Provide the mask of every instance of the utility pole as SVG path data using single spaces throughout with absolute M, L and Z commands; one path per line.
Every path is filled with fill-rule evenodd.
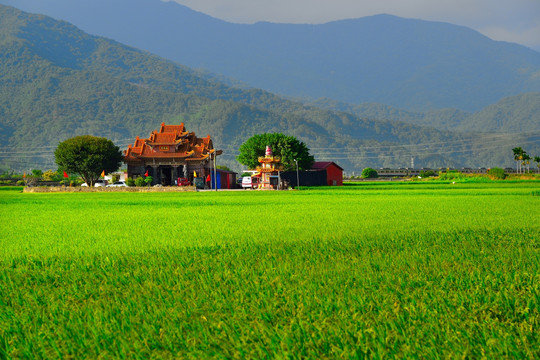
M 298 162 L 297 159 L 294 159 L 295 163 L 296 163 L 297 179 L 297 184 L 298 190 L 300 189 L 299 174 Z
M 217 158 L 217 154 L 215 148 L 214 151 L 214 175 L 215 191 L 217 191 L 217 163 L 216 165 Z

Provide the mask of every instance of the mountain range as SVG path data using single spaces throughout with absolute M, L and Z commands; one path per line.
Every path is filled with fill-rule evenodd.
M 177 3 L 157 0 L 0 0 L 3 4 L 69 21 L 89 33 L 106 37 L 194 68 L 233 78 L 250 86 L 284 95 L 312 99 L 327 98 L 335 101 L 355 104 L 378 103 L 412 111 L 420 111 L 453 108 L 465 111 L 475 112 L 504 98 L 522 93 L 540 91 L 540 53 L 520 45 L 492 40 L 471 29 L 446 23 L 401 18 L 388 15 L 382 15 L 330 22 L 325 24 L 279 24 L 263 22 L 252 24 L 234 24 L 194 11 Z
M 371 103 L 366 103 L 358 105 L 340 102 L 328 99 L 321 99 L 304 103 L 322 108 L 354 114 L 362 118 L 383 119 L 404 122 L 421 126 L 430 126 L 442 130 L 465 132 L 475 131 L 480 132 L 490 131 L 496 133 L 517 133 L 540 132 L 540 92 L 531 92 L 507 97 L 478 111 L 473 113 L 450 108 L 420 112 L 408 111 L 381 104 Z
M 365 116 L 351 105 L 339 103 L 309 104 L 293 101 L 262 90 L 231 87 L 211 76 L 154 55 L 105 38 L 89 35 L 71 24 L 44 16 L 26 13 L 12 7 L 0 5 L 0 162 L 4 169 L 54 168 L 53 152 L 58 142 L 75 135 L 89 134 L 109 137 L 124 149 L 137 136 L 146 136 L 162 122 L 171 123 L 184 122 L 189 130 L 201 135 L 211 134 L 217 146 L 225 150 L 221 162 L 239 171 L 235 158 L 239 145 L 253 134 L 275 131 L 297 136 L 310 147 L 317 160 L 334 160 L 349 171 L 359 171 L 364 167 L 407 167 L 412 156 L 420 167 L 475 166 L 500 166 L 512 164 L 510 149 L 514 146 L 532 145 L 530 153 L 540 152 L 538 141 L 540 132 L 530 128 L 522 135 L 462 133 L 412 123 L 417 113 L 409 112 L 411 123 L 394 119 L 389 116 Z M 463 112 L 438 110 L 441 117 L 462 117 Z M 505 108 L 511 112 L 511 107 L 524 105 L 519 101 L 508 101 Z M 381 114 L 392 113 L 391 108 L 373 105 Z M 526 94 L 533 104 L 527 109 L 534 109 L 534 94 Z

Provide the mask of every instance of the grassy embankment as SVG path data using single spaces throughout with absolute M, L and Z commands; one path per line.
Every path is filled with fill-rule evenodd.
M 2 234 L 0 242 L 0 358 L 102 357 L 135 358 L 164 357 L 260 358 L 265 357 L 353 358 L 358 357 L 505 357 L 539 358 L 540 341 L 538 337 L 540 288 L 540 183 L 534 182 L 482 184 L 381 183 L 291 192 L 125 193 L 78 193 L 24 194 L 12 189 L 0 191 Z

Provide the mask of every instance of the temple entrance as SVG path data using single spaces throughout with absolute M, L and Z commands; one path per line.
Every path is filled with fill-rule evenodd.
M 160 167 L 161 171 L 161 185 L 166 186 L 170 186 L 174 183 L 172 177 L 172 168 L 169 166 L 162 166 Z

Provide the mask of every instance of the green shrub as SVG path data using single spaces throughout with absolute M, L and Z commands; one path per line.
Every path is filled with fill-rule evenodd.
M 153 177 L 151 176 L 147 176 L 144 180 L 144 181 L 146 185 L 147 186 L 151 186 L 151 185 L 153 181 Z
M 137 187 L 142 187 L 146 185 L 145 180 L 143 177 L 137 177 L 134 182 Z
M 378 175 L 377 171 L 371 168 L 364 168 L 362 172 L 361 178 L 377 178 L 378 176 Z
M 500 180 L 504 179 L 508 176 L 507 175 L 504 170 L 504 169 L 496 167 L 495 167 L 488 170 L 488 174 L 491 179 Z
M 434 170 L 428 170 L 426 171 L 422 170 L 419 175 L 420 177 L 424 178 L 429 177 L 433 177 L 437 175 Z
M 136 185 L 135 182 L 136 181 L 132 178 L 127 178 L 126 182 L 127 186 L 132 187 Z
M 16 183 L 16 185 L 21 186 L 25 185 L 25 181 L 23 180 L 18 180 Z
M 33 175 L 38 178 L 42 176 L 43 174 L 42 170 L 38 169 L 33 169 L 32 172 Z
M 53 181 L 54 177 L 58 175 L 57 173 L 52 170 L 48 170 L 43 173 L 43 180 L 48 181 Z
M 458 171 L 447 171 L 447 172 L 439 174 L 439 178 L 442 180 L 448 180 L 461 179 L 466 177 L 466 175 Z

